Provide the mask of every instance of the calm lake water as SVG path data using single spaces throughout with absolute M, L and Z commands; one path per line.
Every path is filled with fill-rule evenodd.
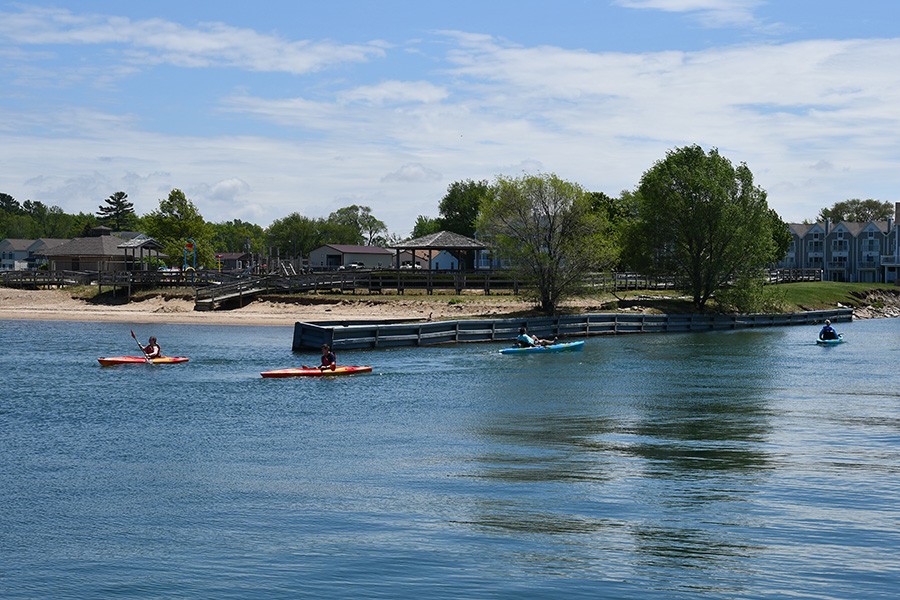
M 900 319 L 841 324 L 847 343 L 830 348 L 813 344 L 818 327 L 790 327 L 715 333 L 589 338 L 582 353 L 534 356 L 501 356 L 495 343 L 338 353 L 339 363 L 372 365 L 371 375 L 317 380 L 260 378 L 260 371 L 318 362 L 317 355 L 290 352 L 292 327 L 157 326 L 39 321 L 0 321 L 0 598 L 208 598 L 779 598 L 854 599 L 897 598 L 900 577 Z M 136 354 L 130 328 L 143 340 L 156 334 L 166 354 L 191 357 L 182 365 L 99 367 L 97 357 Z

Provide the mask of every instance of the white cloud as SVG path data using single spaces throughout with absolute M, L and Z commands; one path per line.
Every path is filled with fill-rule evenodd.
M 250 191 L 250 185 L 245 181 L 236 177 L 232 177 L 227 179 L 221 180 L 211 185 L 203 185 L 195 186 L 192 190 L 195 194 L 199 194 L 209 200 L 221 203 L 228 204 L 236 202 L 239 197 Z
M 682 13 L 690 13 L 696 16 L 701 23 L 708 27 L 728 27 L 733 26 L 742 27 L 755 26 L 759 24 L 759 20 L 754 14 L 753 10 L 766 2 L 759 0 L 615 0 L 614 4 L 628 8 L 660 10 L 665 12 Z
M 437 171 L 428 168 L 419 163 L 405 165 L 395 171 L 384 176 L 381 180 L 383 182 L 408 182 L 439 181 L 442 179 L 442 175 Z
M 339 94 L 338 100 L 345 103 L 354 102 L 363 102 L 377 105 L 415 103 L 428 103 L 439 102 L 448 97 L 449 93 L 445 88 L 426 81 L 409 82 L 397 81 L 387 81 L 376 85 L 358 87 Z
M 21 12 L 0 12 L 0 37 L 21 45 L 77 45 L 112 44 L 124 46 L 128 49 L 127 58 L 134 63 L 166 63 L 187 68 L 226 66 L 262 72 L 308 73 L 346 62 L 361 62 L 385 55 L 385 44 L 381 42 L 344 45 L 329 41 L 289 41 L 275 35 L 263 35 L 252 30 L 233 27 L 220 23 L 204 23 L 193 28 L 161 19 L 132 20 L 122 17 L 95 15 L 77 15 L 67 10 L 23 6 Z

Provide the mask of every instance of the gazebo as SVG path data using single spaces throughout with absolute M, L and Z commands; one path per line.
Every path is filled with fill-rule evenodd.
M 128 270 L 129 254 L 132 267 L 130 270 L 146 270 L 144 263 L 144 252 L 147 251 L 148 262 L 146 267 L 151 267 L 150 263 L 155 256 L 157 268 L 159 266 L 160 258 L 168 256 L 159 252 L 165 248 L 161 243 L 154 239 L 142 234 L 120 244 L 116 247 L 123 250 L 125 255 L 125 269 Z M 136 260 L 136 253 L 139 252 L 139 259 Z M 137 262 L 137 269 L 133 268 Z
M 486 245 L 472 238 L 448 231 L 443 231 L 423 236 L 393 246 L 396 253 L 396 268 L 400 269 L 400 252 L 406 250 L 410 251 L 414 254 L 418 251 L 426 251 L 429 255 L 429 267 L 434 256 L 434 251 L 446 251 L 459 257 L 464 252 L 473 252 L 488 249 Z M 463 263 L 460 257 L 459 264 L 460 271 Z

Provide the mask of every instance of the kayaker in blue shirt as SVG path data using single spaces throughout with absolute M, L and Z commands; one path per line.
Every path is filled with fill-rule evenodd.
M 830 320 L 826 320 L 825 325 L 820 332 L 819 338 L 823 340 L 827 340 L 838 339 L 838 335 L 835 330 L 831 326 Z
M 554 344 L 557 340 L 548 340 L 530 336 L 527 332 L 526 327 L 522 326 L 519 331 L 519 334 L 517 338 L 517 344 L 522 347 L 548 346 Z

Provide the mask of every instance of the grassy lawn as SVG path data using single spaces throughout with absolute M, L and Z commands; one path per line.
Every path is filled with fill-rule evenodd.
M 864 299 L 869 292 L 883 290 L 892 295 L 900 294 L 900 287 L 890 284 L 823 282 L 798 282 L 787 284 L 779 284 L 777 290 L 784 290 L 784 302 L 788 311 L 818 310 L 836 307 L 838 303 L 852 307 L 869 304 Z
M 887 295 L 900 297 L 900 288 L 891 284 L 856 283 L 824 282 L 803 282 L 780 284 L 770 289 L 778 296 L 784 312 L 796 312 L 837 308 L 838 304 L 847 307 L 854 307 L 872 304 L 878 305 L 879 301 L 865 300 L 868 294 L 881 291 Z M 622 309 L 641 307 L 650 309 L 654 312 L 673 314 L 680 314 L 696 312 L 689 298 L 678 292 L 662 292 L 630 291 L 616 295 L 623 300 L 614 299 L 605 304 L 603 308 Z M 707 312 L 715 312 L 718 308 L 713 299 L 707 306 Z

